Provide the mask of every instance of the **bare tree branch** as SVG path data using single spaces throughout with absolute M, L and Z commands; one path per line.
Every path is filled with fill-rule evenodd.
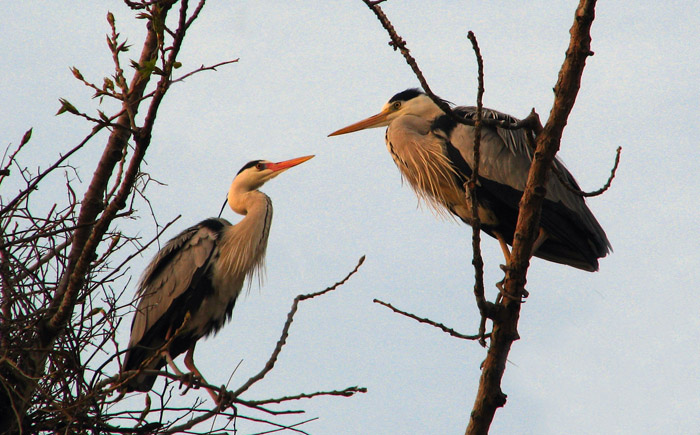
M 250 406 L 278 403 L 295 400 L 311 398 L 319 396 L 335 396 L 350 397 L 358 393 L 366 393 L 368 388 L 362 387 L 354 386 L 352 387 L 348 387 L 342 390 L 322 391 L 311 393 L 301 393 L 296 395 L 284 396 L 279 398 L 259 400 L 237 401 L 237 403 L 241 403 Z
M 474 145 L 473 149 L 474 165 L 472 175 L 464 188 L 468 194 L 467 201 L 471 202 L 472 216 L 472 243 L 473 257 L 472 261 L 475 271 L 474 295 L 481 315 L 479 330 L 480 337 L 479 342 L 482 346 L 486 347 L 485 336 L 486 322 L 494 305 L 487 302 L 484 295 L 484 265 L 480 247 L 481 224 L 478 211 L 479 207 L 477 195 L 477 189 L 480 161 L 480 152 L 481 130 L 483 119 L 483 105 L 482 101 L 484 90 L 483 61 L 476 37 L 470 30 L 467 35 L 471 42 L 477 60 L 478 72 L 477 109 L 474 130 Z
M 298 308 L 299 302 L 317 297 L 334 290 L 345 283 L 353 275 L 357 272 L 365 259 L 364 254 L 359 260 L 354 269 L 342 280 L 324 290 L 317 292 L 303 295 L 299 295 L 295 298 L 290 311 L 285 322 L 281 336 L 271 356 L 263 369 L 251 378 L 233 393 L 233 397 L 238 397 L 255 383 L 262 379 L 265 375 L 271 371 L 288 337 L 288 333 L 295 314 Z
M 465 335 L 456 331 L 453 329 L 441 324 L 426 318 L 422 318 L 394 307 L 394 306 L 390 304 L 374 298 L 373 302 L 384 306 L 397 313 L 418 321 L 418 322 L 428 324 L 442 330 L 443 331 L 454 337 L 467 340 L 481 340 L 482 336 L 481 332 L 476 335 Z M 489 337 L 491 333 L 485 333 L 482 337 Z
M 616 151 L 615 161 L 609 177 L 605 184 L 598 190 L 591 192 L 585 192 L 571 185 L 571 183 L 565 179 L 562 173 L 558 170 L 556 166 L 552 166 L 552 170 L 556 175 L 562 185 L 570 191 L 582 197 L 590 197 L 599 196 L 609 189 L 618 169 L 622 147 L 620 145 Z
M 497 409 L 505 404 L 506 396 L 502 391 L 500 385 L 505 369 L 508 355 L 513 342 L 519 338 L 517 328 L 521 304 L 520 298 L 523 293 L 530 256 L 538 228 L 542 202 L 546 192 L 545 188 L 548 171 L 559 148 L 561 136 L 569 114 L 572 109 L 579 89 L 586 58 L 592 54 L 590 47 L 590 29 L 594 18 L 595 0 L 581 0 L 577 9 L 572 27 L 570 44 L 555 87 L 555 100 L 548 120 L 543 130 L 537 137 L 537 144 L 529 174 L 526 188 L 521 200 L 510 263 L 507 269 L 504 288 L 507 296 L 501 300 L 504 315 L 501 321 L 494 321 L 490 347 L 483 365 L 477 396 L 466 432 L 468 434 L 480 434 L 487 433 Z
M 183 81 L 187 78 L 198 73 L 205 71 L 210 71 L 208 70 L 216 71 L 218 67 L 238 62 L 239 58 L 231 60 L 217 63 L 216 65 L 206 66 L 202 65 L 198 68 L 176 79 L 172 80 L 171 84 L 172 83 Z

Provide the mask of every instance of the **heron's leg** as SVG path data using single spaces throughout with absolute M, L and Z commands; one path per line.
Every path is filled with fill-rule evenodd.
M 531 252 L 531 257 L 535 255 L 534 254 L 539 247 L 547 240 L 548 236 L 548 235 L 542 227 L 540 227 L 538 235 L 536 239 L 533 244 L 533 246 Z
M 505 240 L 500 233 L 494 232 L 494 234 L 499 242 L 501 248 L 505 259 L 506 261 L 506 266 L 510 266 L 511 256 L 510 250 Z
M 504 272 L 506 272 L 510 266 L 511 258 L 511 253 L 507 244 L 501 234 L 494 232 L 494 234 L 498 240 L 506 260 L 506 265 L 501 267 Z M 495 303 L 499 303 L 504 296 L 512 299 L 516 299 L 506 293 L 504 287 L 506 277 L 495 285 L 500 290 Z M 533 245 L 531 256 L 535 251 L 546 239 L 547 235 L 541 227 L 538 237 Z M 523 289 L 524 292 L 523 297 L 527 297 L 527 292 Z M 519 298 L 515 300 L 520 300 Z
M 174 373 L 180 377 L 180 387 L 181 389 L 183 384 L 186 384 L 187 386 L 185 390 L 182 394 L 183 396 L 191 387 L 192 382 L 187 379 L 192 377 L 192 373 L 184 373 L 175 365 L 174 361 L 171 356 L 168 349 L 167 349 L 162 352 L 162 354 L 166 361 L 168 366 L 172 369 Z
M 194 343 L 188 350 L 184 360 L 184 362 L 186 366 L 191 372 L 195 374 L 203 380 L 205 380 L 204 379 L 201 373 L 194 364 L 193 357 L 195 347 Z
M 499 232 L 493 232 L 499 242 L 499 244 L 502 250 L 506 263 L 505 265 L 501 267 L 504 271 L 510 266 L 511 256 L 510 250 L 505 240 Z M 504 293 L 504 289 L 503 286 L 505 282 L 505 276 L 504 279 L 496 283 L 496 287 L 499 289 L 499 293 L 496 299 L 496 303 L 499 303 Z
M 186 367 L 193 373 L 200 378 L 202 382 L 207 383 L 200 371 L 197 368 L 194 363 L 193 356 L 196 342 L 189 348 L 184 360 Z M 205 388 L 216 404 L 219 400 L 218 394 L 214 391 L 210 389 L 205 387 Z
M 161 353 L 165 359 L 169 367 L 179 376 L 183 376 L 183 372 L 176 366 L 170 354 L 169 349 L 169 345 L 167 349 L 166 347 Z M 165 338 L 166 342 L 170 340 L 173 332 L 171 327 L 168 331 Z
M 181 378 L 181 388 L 184 383 L 186 386 L 185 390 L 180 394 L 184 396 L 192 387 L 198 388 L 199 386 L 195 382 L 205 382 L 201 374 L 196 368 L 193 363 L 192 358 L 192 354 L 194 350 L 196 343 L 188 349 L 188 353 L 186 354 L 185 363 L 186 366 L 189 370 L 189 372 L 185 374 L 180 374 Z
M 499 290 L 499 294 L 496 300 L 497 304 L 503 296 L 516 300 L 522 301 L 522 298 L 527 298 L 530 294 L 523 288 L 521 298 L 516 299 L 506 293 L 504 288 L 505 278 L 496 284 Z M 530 259 L 539 247 L 545 242 L 548 236 L 544 229 L 540 227 L 537 237 L 533 244 L 530 255 Z M 499 233 L 494 233 L 497 237 L 506 258 L 508 264 L 501 268 L 505 271 L 510 265 L 511 256 L 507 245 Z
M 175 364 L 168 350 L 167 349 L 162 352 L 162 353 L 165 358 L 168 365 L 178 376 L 183 376 L 184 374 Z

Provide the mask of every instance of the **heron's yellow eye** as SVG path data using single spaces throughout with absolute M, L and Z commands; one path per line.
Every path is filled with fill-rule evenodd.
M 398 110 L 401 106 L 401 102 L 399 101 L 395 102 L 394 101 L 393 108 L 394 110 Z

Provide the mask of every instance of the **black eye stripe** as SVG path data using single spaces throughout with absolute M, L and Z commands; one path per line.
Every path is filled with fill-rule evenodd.
M 262 160 L 255 160 L 247 163 L 238 171 L 237 175 L 244 171 L 245 170 L 252 167 L 256 167 L 258 164 L 262 163 Z

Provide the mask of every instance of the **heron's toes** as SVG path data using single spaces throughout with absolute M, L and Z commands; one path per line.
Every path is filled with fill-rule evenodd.
M 181 395 L 183 396 L 188 393 L 190 389 L 199 389 L 201 385 L 201 378 L 192 372 L 184 374 L 180 377 L 180 382 L 179 389 L 182 389 L 183 385 L 186 388 L 182 391 Z
M 214 390 L 208 389 L 210 395 L 216 404 L 221 407 L 222 412 L 231 406 L 234 410 L 233 401 L 234 397 L 232 393 L 227 390 L 226 389 L 225 385 L 221 385 L 220 392 Z

